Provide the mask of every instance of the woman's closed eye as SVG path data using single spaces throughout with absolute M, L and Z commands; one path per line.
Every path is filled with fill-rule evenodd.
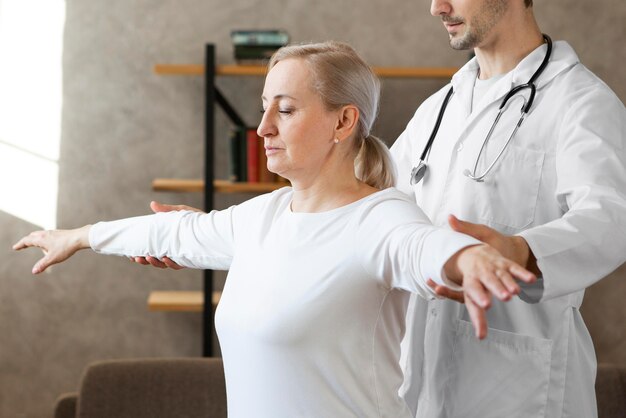
M 294 109 L 288 108 L 284 109 L 278 109 L 278 113 L 283 114 L 289 114 L 293 113 Z M 268 110 L 266 109 L 261 109 L 259 112 L 262 114 L 263 114 Z

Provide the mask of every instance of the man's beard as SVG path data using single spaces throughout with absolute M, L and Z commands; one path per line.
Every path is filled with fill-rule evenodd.
M 450 37 L 450 44 L 453 49 L 458 50 L 466 50 L 478 47 L 484 40 L 491 30 L 500 20 L 508 8 L 508 0 L 486 0 L 470 26 L 462 17 L 455 17 L 443 16 L 442 21 L 449 23 L 458 23 L 463 22 L 465 25 L 465 32 L 458 38 Z

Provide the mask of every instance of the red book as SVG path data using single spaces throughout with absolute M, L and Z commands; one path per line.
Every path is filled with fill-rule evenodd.
M 259 138 L 257 135 L 255 128 L 248 128 L 246 134 L 247 148 L 246 146 L 247 154 L 247 181 L 255 183 L 259 182 L 259 157 L 258 148 Z
M 270 172 L 267 168 L 267 157 L 263 138 L 259 137 L 258 144 L 258 154 L 259 182 L 274 182 L 276 179 L 276 175 Z

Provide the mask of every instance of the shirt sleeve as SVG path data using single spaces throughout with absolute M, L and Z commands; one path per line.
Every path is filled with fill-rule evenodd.
M 416 204 L 403 196 L 403 198 L 391 199 L 368 206 L 360 215 L 356 246 L 362 265 L 366 271 L 382 281 L 390 288 L 397 288 L 416 293 L 425 298 L 432 298 L 436 295 L 426 283 L 429 278 L 439 284 L 455 287 L 443 277 L 443 266 L 451 256 L 463 248 L 480 243 L 479 241 L 469 236 L 446 229 L 432 226 L 427 217 Z
M 187 211 L 177 211 L 130 218 L 109 222 L 99 222 L 91 227 L 89 237 L 91 248 L 98 253 L 122 256 L 149 256 L 160 258 L 167 256 L 181 266 L 202 269 L 228 269 L 231 263 L 234 251 L 233 215 L 237 206 L 225 210 L 203 213 Z
M 536 258 L 543 277 L 543 290 L 527 296 L 530 302 L 543 301 L 584 289 L 607 275 L 626 261 L 626 112 L 622 103 L 608 88 L 595 88 L 574 102 L 565 116 L 557 138 L 556 163 L 557 188 L 556 198 L 564 214 L 558 219 L 519 233 L 527 241 Z

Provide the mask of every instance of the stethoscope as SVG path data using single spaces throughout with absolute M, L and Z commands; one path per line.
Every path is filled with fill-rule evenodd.
M 543 34 L 543 38 L 547 44 L 547 50 L 543 61 L 527 83 L 513 87 L 504 97 L 499 107 L 498 113 L 484 141 L 483 142 L 472 171 L 465 169 L 463 174 L 474 181 L 483 182 L 485 177 L 491 170 L 504 152 L 511 141 L 522 124 L 532 105 L 536 92 L 536 88 L 535 81 L 544 71 L 550 59 L 552 50 L 552 43 L 551 38 L 547 35 Z M 483 151 L 506 108 L 507 102 L 514 96 L 521 91 L 529 88 L 530 92 L 528 99 L 522 97 L 524 101 L 521 110 L 521 115 L 512 133 L 491 164 L 486 168 L 482 174 L 477 175 L 476 172 Z M 428 141 L 420 157 L 419 164 L 412 169 L 411 174 L 410 184 L 414 185 L 420 182 L 426 174 L 427 168 L 427 162 L 430 150 L 440 126 L 447 106 L 453 94 L 453 86 L 448 91 L 441 106 L 437 119 Z

